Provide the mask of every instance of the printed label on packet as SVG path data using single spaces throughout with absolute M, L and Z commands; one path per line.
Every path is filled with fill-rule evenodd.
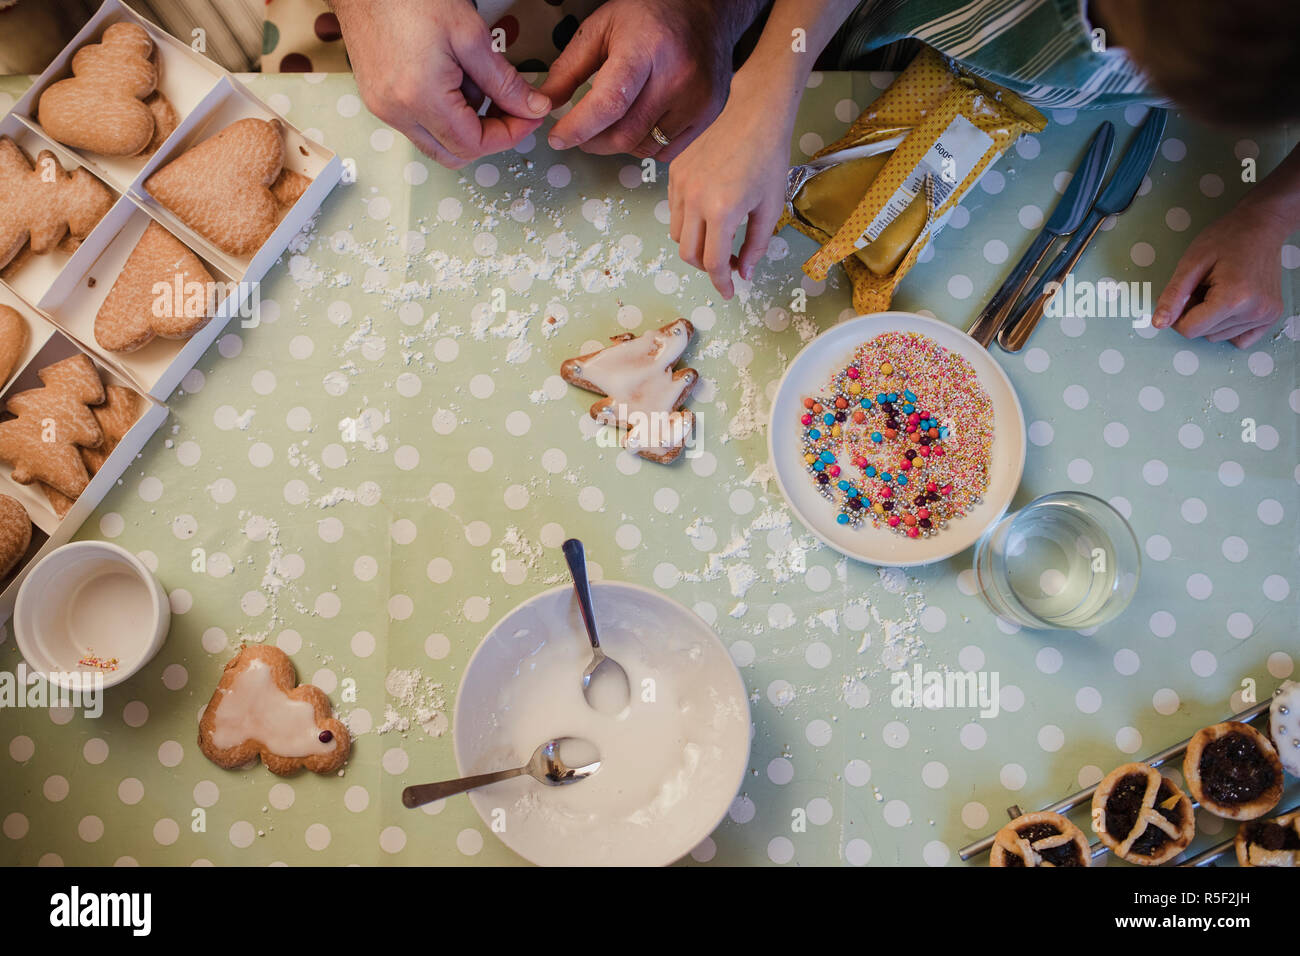
M 935 208 L 942 206 L 955 187 L 964 181 L 979 161 L 994 145 L 993 139 L 969 121 L 964 115 L 958 114 L 921 159 L 874 219 L 854 243 L 857 248 L 862 249 L 877 239 L 883 230 L 899 216 L 922 190 L 927 176 L 933 184 Z

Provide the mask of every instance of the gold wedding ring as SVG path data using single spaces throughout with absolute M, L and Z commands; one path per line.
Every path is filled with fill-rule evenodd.
M 670 138 L 662 131 L 658 125 L 654 125 L 650 132 L 651 137 L 662 147 L 668 147 L 670 144 Z

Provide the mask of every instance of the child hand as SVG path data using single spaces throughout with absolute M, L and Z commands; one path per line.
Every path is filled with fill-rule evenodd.
M 772 91 L 748 93 L 738 73 L 729 99 L 719 118 L 673 161 L 669 169 L 670 237 L 679 244 L 681 260 L 706 271 L 722 297 L 730 299 L 734 293 L 733 268 L 747 281 L 767 248 L 784 205 L 795 102 L 788 104 L 786 109 L 774 108 Z M 731 254 L 736 233 L 747 218 L 746 237 L 738 255 Z
M 1186 338 L 1204 337 L 1213 343 L 1230 339 L 1238 348 L 1247 348 L 1257 343 L 1282 315 L 1280 247 L 1288 232 L 1285 224 L 1265 207 L 1242 204 L 1203 230 L 1186 250 L 1159 299 L 1151 323 L 1157 328 L 1171 327 Z

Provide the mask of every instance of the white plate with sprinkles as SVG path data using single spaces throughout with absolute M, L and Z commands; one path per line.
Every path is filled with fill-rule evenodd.
M 849 557 L 880 566 L 917 566 L 943 560 L 967 548 L 1005 512 L 1019 484 L 1026 455 L 1025 423 L 1019 400 L 1007 376 L 989 354 L 963 332 L 936 319 L 912 313 L 888 312 L 852 318 L 819 335 L 790 363 L 773 402 L 768 445 L 779 486 L 798 517 L 822 541 Z

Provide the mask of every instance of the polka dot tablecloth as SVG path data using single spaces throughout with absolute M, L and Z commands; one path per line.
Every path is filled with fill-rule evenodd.
M 1127 319 L 1049 318 L 1020 356 L 993 353 L 1018 387 L 1029 425 L 1029 457 L 1016 506 L 1050 490 L 1083 489 L 1109 500 L 1132 521 L 1145 561 L 1138 597 L 1119 620 L 1093 634 L 1027 632 L 993 618 L 974 591 L 969 554 L 907 574 L 855 564 L 822 547 L 791 517 L 767 468 L 766 417 L 776 381 L 805 341 L 848 315 L 850 295 L 840 273 L 814 284 L 798 271 L 812 246 L 787 231 L 736 300 L 723 302 L 667 241 L 666 175 L 650 183 L 630 160 L 548 152 L 543 136 L 455 173 L 434 166 L 362 109 L 350 76 L 252 78 L 254 92 L 355 163 L 356 182 L 341 185 L 263 284 L 260 327 L 229 330 L 170 400 L 172 415 L 81 531 L 141 553 L 170 592 L 174 618 L 167 645 L 138 676 L 110 692 L 101 719 L 66 710 L 0 710 L 0 862 L 28 864 L 517 863 L 461 797 L 414 812 L 399 806 L 402 786 L 455 774 L 449 722 L 466 660 L 491 624 L 524 599 L 567 579 L 558 546 L 570 534 L 585 539 L 595 574 L 658 587 L 714 624 L 752 693 L 753 741 L 747 777 L 724 822 L 686 862 L 957 865 L 957 848 L 998 824 L 1009 804 L 1036 808 L 1232 713 L 1295 672 L 1298 642 L 1297 317 L 1249 352 L 1132 328 Z M 1100 115 L 1057 113 L 1047 133 L 1021 140 L 968 198 L 900 291 L 897 306 L 968 324 L 1048 213 Z M 197 717 L 240 639 L 272 641 L 292 655 L 300 675 L 328 692 L 357 737 L 342 776 L 277 778 L 260 768 L 226 773 L 195 747 Z M 654 328 L 682 314 L 694 321 L 702 455 L 662 468 L 609 448 L 585 415 L 593 396 L 564 385 L 558 366 L 610 334 Z M 1098 238 L 1078 274 L 1162 284 L 1191 237 L 1238 197 L 1242 156 L 1270 169 L 1293 141 L 1223 138 L 1176 116 L 1135 207 Z M 887 75 L 814 75 L 795 138 L 796 157 L 828 143 L 888 80 Z M 893 672 L 977 670 L 999 681 L 998 713 L 900 708 L 891 699 Z M 389 676 L 406 671 L 436 715 L 416 714 Z M 1288 314 L 1295 310 L 1300 248 L 1283 249 Z M 1222 838 L 1223 822 L 1201 815 L 1199 845 Z M 1133 111 L 1113 115 L 1123 143 L 1143 117 Z M 0 666 L 12 672 L 21 658 L 5 638 Z M 25 81 L 0 84 L 3 107 Z

